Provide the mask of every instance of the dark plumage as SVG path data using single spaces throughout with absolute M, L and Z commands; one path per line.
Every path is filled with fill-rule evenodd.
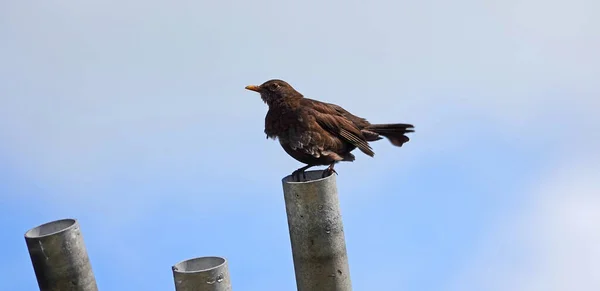
M 265 120 L 265 132 L 268 138 L 278 139 L 282 147 L 290 156 L 307 165 L 293 172 L 293 176 L 300 180 L 300 174 L 304 174 L 308 168 L 319 165 L 330 165 L 322 174 L 323 178 L 335 172 L 334 165 L 340 161 L 353 161 L 356 157 L 350 152 L 357 148 L 373 158 L 374 153 L 369 143 L 386 137 L 394 145 L 400 147 L 410 139 L 404 134 L 414 132 L 413 125 L 400 123 L 396 124 L 371 124 L 365 119 L 354 115 L 337 105 L 306 98 L 285 81 L 274 79 L 266 82 L 259 86 L 253 85 L 246 86 L 245 88 L 260 93 L 262 99 L 269 107 Z

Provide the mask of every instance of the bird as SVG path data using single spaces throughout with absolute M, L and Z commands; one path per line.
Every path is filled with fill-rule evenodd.
M 395 146 L 400 147 L 411 139 L 405 134 L 414 132 L 414 125 L 405 123 L 372 124 L 364 118 L 354 115 L 338 105 L 311 99 L 304 96 L 285 81 L 278 79 L 270 79 L 259 85 L 247 85 L 245 89 L 258 92 L 262 100 L 268 107 L 268 111 L 265 117 L 264 131 L 267 139 L 271 138 L 278 141 L 285 152 L 296 160 L 306 165 L 292 172 L 291 177 L 296 181 L 300 182 L 300 175 L 306 180 L 305 171 L 314 166 L 329 166 L 322 172 L 321 179 L 338 172 L 333 168 L 339 161 L 350 162 L 355 161 L 355 156 L 351 152 L 357 148 L 369 157 L 374 157 L 374 152 L 369 143 L 386 138 Z

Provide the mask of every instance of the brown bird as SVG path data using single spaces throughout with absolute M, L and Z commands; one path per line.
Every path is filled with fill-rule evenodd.
M 328 176 L 335 172 L 334 165 L 340 161 L 355 161 L 355 156 L 350 152 L 357 148 L 373 158 L 374 153 L 368 142 L 376 141 L 386 137 L 394 145 L 400 147 L 410 139 L 404 134 L 415 131 L 413 125 L 400 123 L 394 124 L 371 124 L 365 119 L 354 115 L 337 105 L 306 98 L 285 81 L 273 79 L 258 85 L 249 85 L 244 88 L 260 93 L 261 98 L 269 107 L 265 120 L 265 131 L 267 138 L 278 139 L 284 150 L 295 159 L 307 165 L 293 172 L 291 176 L 299 181 L 301 173 L 306 181 L 305 171 L 311 167 L 319 165 L 329 165 L 323 172 L 322 177 Z

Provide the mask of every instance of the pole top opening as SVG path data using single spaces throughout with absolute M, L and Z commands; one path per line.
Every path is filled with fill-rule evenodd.
M 77 220 L 68 218 L 69 219 L 63 219 L 50 222 L 40 225 L 31 229 L 25 233 L 25 238 L 39 238 L 52 235 L 61 232 L 65 231 L 73 227 L 77 224 Z
M 299 184 L 312 183 L 324 181 L 332 179 L 334 179 L 335 173 L 327 177 L 323 178 L 321 177 L 323 172 L 322 170 L 313 170 L 309 171 L 304 172 L 306 176 L 306 180 L 304 180 L 301 174 L 301 181 L 299 182 L 295 180 L 292 176 L 293 175 L 289 175 L 283 178 L 282 181 L 285 184 Z
M 210 256 L 208 257 L 200 257 L 182 261 L 176 264 L 172 267 L 173 271 L 180 273 L 196 273 L 209 271 L 220 267 L 226 263 L 226 259 L 222 257 Z

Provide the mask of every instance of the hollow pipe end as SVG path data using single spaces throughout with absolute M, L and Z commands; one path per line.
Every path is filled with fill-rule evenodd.
M 227 260 L 223 257 L 213 256 L 208 256 L 206 257 L 199 257 L 186 260 L 179 262 L 172 266 L 172 271 L 179 273 L 195 273 L 206 272 L 215 269 L 219 268 L 226 264 Z
M 52 235 L 69 230 L 77 225 L 77 219 L 67 218 L 58 220 L 57 220 L 42 224 L 31 229 L 27 231 L 24 235 L 26 239 L 35 239 Z
M 305 181 L 301 174 L 300 181 L 298 182 L 291 174 L 283 178 L 282 181 L 283 184 L 304 184 L 320 182 L 329 180 L 334 179 L 336 174 L 334 173 L 326 177 L 322 178 L 323 170 L 313 170 L 309 171 L 305 171 L 306 179 Z

